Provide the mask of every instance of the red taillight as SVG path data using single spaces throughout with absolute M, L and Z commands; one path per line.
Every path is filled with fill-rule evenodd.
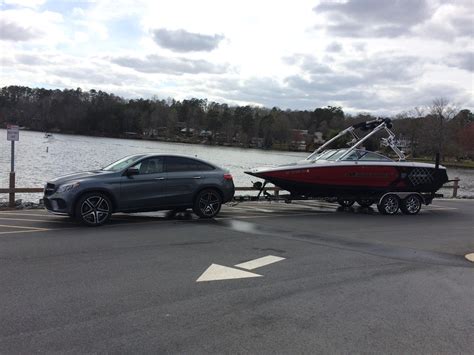
M 223 175 L 225 176 L 223 176 L 225 180 L 233 180 L 233 178 L 231 174 L 227 173 L 225 174 Z

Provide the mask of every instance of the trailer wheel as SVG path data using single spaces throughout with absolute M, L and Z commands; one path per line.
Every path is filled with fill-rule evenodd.
M 411 194 L 401 201 L 401 203 L 400 208 L 403 213 L 409 215 L 414 215 L 418 213 L 421 209 L 422 204 L 422 200 L 419 195 L 415 194 Z
M 355 200 L 351 199 L 338 199 L 337 201 L 340 206 L 345 207 L 351 207 L 355 202 Z
M 388 215 L 392 215 L 396 214 L 400 206 L 400 201 L 397 195 L 393 194 L 386 194 L 380 201 L 377 206 L 378 210 L 381 214 Z
M 367 208 L 371 206 L 374 202 L 373 200 L 369 199 L 358 199 L 357 202 L 361 207 Z

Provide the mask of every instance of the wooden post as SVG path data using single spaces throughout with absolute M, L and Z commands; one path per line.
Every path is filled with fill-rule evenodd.
M 10 192 L 9 193 L 9 207 L 14 208 L 15 206 L 15 191 L 14 193 L 15 185 L 15 172 L 10 172 L 9 185 Z
M 455 198 L 457 197 L 458 187 L 459 189 L 459 181 L 460 181 L 459 177 L 455 177 L 453 183 L 453 192 L 452 197 Z

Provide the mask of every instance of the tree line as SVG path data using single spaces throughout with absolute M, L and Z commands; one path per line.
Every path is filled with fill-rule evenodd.
M 4 128 L 7 123 L 17 124 L 33 130 L 113 137 L 130 137 L 157 139 L 172 141 L 205 142 L 211 144 L 254 146 L 258 142 L 258 147 L 288 149 L 293 141 L 302 137 L 295 138 L 295 130 L 303 130 L 308 150 L 315 149 L 314 132 L 321 132 L 324 139 L 329 139 L 349 125 L 377 118 L 369 114 L 352 115 L 345 113 L 341 107 L 329 106 L 312 110 L 282 110 L 278 108 L 266 108 L 251 106 L 234 106 L 193 98 L 180 101 L 172 99 L 127 99 L 98 90 L 84 91 L 80 88 L 59 90 L 18 86 L 7 86 L 0 89 L 0 126 Z M 438 152 L 444 157 L 460 159 L 474 158 L 474 116 L 469 110 L 456 108 L 445 99 L 435 99 L 430 106 L 410 110 L 395 116 L 393 131 L 401 137 L 413 157 L 430 156 Z M 378 142 L 372 140 L 370 149 L 379 149 Z

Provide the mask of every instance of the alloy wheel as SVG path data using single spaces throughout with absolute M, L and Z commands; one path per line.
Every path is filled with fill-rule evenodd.
M 417 214 L 420 211 L 422 202 L 420 197 L 414 194 L 410 195 L 402 201 L 402 204 L 401 209 L 403 213 L 411 215 Z
M 110 207 L 108 201 L 100 196 L 90 196 L 82 202 L 80 211 L 82 219 L 87 223 L 93 225 L 100 225 L 106 221 L 110 214 Z
M 392 215 L 396 214 L 400 206 L 399 199 L 396 195 L 392 194 L 389 194 L 382 198 L 382 200 L 378 206 L 377 206 L 379 210 L 382 214 Z
M 221 202 L 219 197 L 216 192 L 212 191 L 207 191 L 199 196 L 199 208 L 202 214 L 203 215 L 207 217 L 212 217 L 213 216 L 219 211 Z

